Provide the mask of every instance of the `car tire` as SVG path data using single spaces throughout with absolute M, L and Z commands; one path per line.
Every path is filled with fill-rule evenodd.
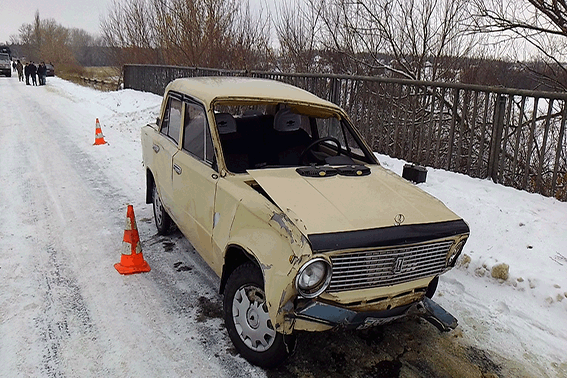
M 426 291 L 425 296 L 431 299 L 435 293 L 438 285 L 439 277 L 440 276 L 436 276 L 430 283 Z
M 152 192 L 152 197 L 154 217 L 156 227 L 159 235 L 167 235 L 171 227 L 172 221 L 170 217 L 165 210 L 162 203 L 158 193 L 156 186 L 154 182 Z
M 268 314 L 262 274 L 259 268 L 250 261 L 236 268 L 229 277 L 226 284 L 223 303 L 225 324 L 230 338 L 241 356 L 253 364 L 265 368 L 272 368 L 281 364 L 292 352 L 295 345 L 295 335 L 284 335 L 275 331 Z

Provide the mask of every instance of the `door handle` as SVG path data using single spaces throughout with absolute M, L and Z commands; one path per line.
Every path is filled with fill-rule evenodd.
M 155 153 L 158 153 L 160 151 L 160 147 L 156 144 L 153 144 L 153 147 L 152 147 Z
M 174 171 L 179 175 L 183 172 L 182 171 L 181 167 L 180 167 L 176 164 L 174 164 L 173 167 Z

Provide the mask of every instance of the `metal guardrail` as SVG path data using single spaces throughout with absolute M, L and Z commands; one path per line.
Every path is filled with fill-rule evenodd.
M 104 89 L 109 90 L 111 89 L 114 90 L 118 88 L 118 84 L 114 82 L 84 77 L 80 76 L 79 79 L 93 87 L 97 89 L 104 90 Z
M 162 95 L 167 84 L 178 77 L 213 76 L 243 76 L 265 78 L 282 81 L 303 88 L 344 108 L 375 151 L 418 164 L 445 169 L 481 178 L 491 178 L 494 182 L 567 201 L 567 146 L 565 140 L 565 122 L 567 118 L 567 94 L 462 84 L 360 76 L 242 71 L 190 67 L 143 65 L 125 65 L 124 70 L 124 87 Z

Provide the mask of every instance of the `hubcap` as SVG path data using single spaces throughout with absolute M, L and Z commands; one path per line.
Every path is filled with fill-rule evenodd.
M 265 302 L 265 296 L 262 290 L 252 285 L 244 285 L 235 294 L 233 301 L 232 312 L 234 322 L 237 332 L 242 340 L 250 349 L 260 352 L 267 350 L 271 347 L 275 339 L 276 333 L 271 323 Z
M 257 309 L 252 307 L 248 309 L 247 314 L 247 321 L 251 328 L 256 329 L 258 328 L 260 324 L 259 315 Z

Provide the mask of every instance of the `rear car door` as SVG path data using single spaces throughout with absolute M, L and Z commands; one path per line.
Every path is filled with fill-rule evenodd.
M 215 194 L 217 182 L 219 178 L 218 172 L 214 168 L 214 150 L 205 109 L 200 103 L 185 98 L 184 105 L 184 116 L 181 149 L 173 158 L 173 189 L 176 207 L 179 212 L 179 218 L 178 226 L 189 239 L 193 245 L 210 265 L 215 265 L 212 256 L 212 236 Z
M 168 211 L 169 214 L 175 218 L 173 195 L 173 156 L 178 152 L 181 131 L 182 117 L 182 97 L 174 93 L 169 93 L 161 124 L 160 131 L 154 140 L 152 148 L 154 152 L 154 168 L 153 172 L 158 192 L 164 206 Z

